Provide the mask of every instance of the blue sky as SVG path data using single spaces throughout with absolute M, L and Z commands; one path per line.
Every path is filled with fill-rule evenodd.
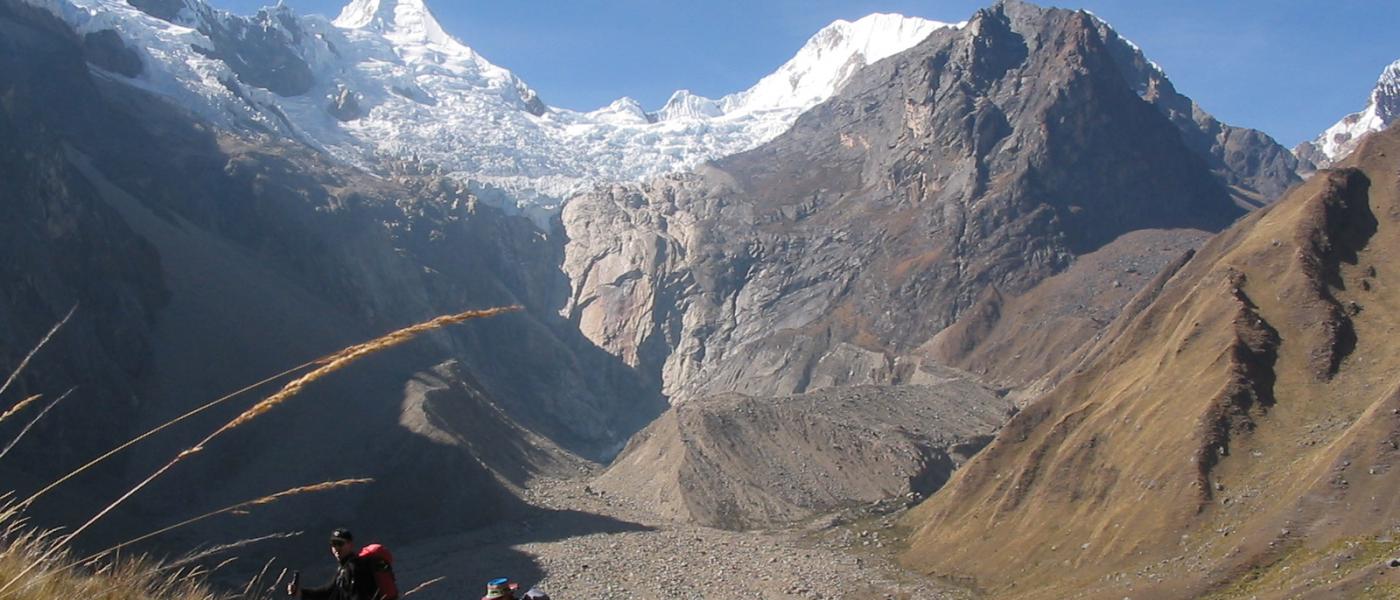
M 674 89 L 683 88 L 714 97 L 745 89 L 789 58 L 811 34 L 837 18 L 852 20 L 873 12 L 894 12 L 945 21 L 961 21 L 993 0 L 579 0 L 427 0 L 446 30 L 496 64 L 516 72 L 551 105 L 589 111 L 627 94 L 649 108 L 659 108 Z M 1345 114 L 1360 109 L 1382 68 L 1400 57 L 1400 1 L 1387 0 L 1060 0 L 1046 4 L 1092 10 L 1137 44 L 1167 72 L 1179 90 L 1228 123 L 1262 129 L 1288 146 L 1313 137 Z M 335 16 L 344 2 L 340 0 L 284 0 L 299 12 Z M 274 0 L 210 0 L 216 6 L 245 15 Z

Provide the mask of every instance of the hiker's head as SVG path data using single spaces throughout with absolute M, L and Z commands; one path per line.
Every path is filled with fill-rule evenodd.
M 488 582 L 486 588 L 486 593 L 482 600 L 499 600 L 504 599 L 508 600 L 513 598 L 513 587 L 511 586 L 508 578 L 498 578 Z
M 354 540 L 353 535 L 348 529 L 338 528 L 332 532 L 330 539 L 331 550 L 333 554 L 338 561 L 343 560 L 348 556 L 354 555 L 357 549 Z

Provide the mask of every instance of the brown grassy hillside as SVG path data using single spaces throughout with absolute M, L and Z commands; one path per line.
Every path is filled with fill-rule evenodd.
M 1272 208 L 1256 213 L 1211 241 L 1142 309 L 1126 313 L 1062 384 L 1014 418 L 991 445 L 905 521 L 914 530 L 905 563 L 927 572 L 968 579 L 995 597 L 1039 598 L 1328 597 L 1400 597 L 1400 570 L 1382 564 L 1400 552 L 1400 474 L 1395 470 L 1400 438 L 1400 264 L 1394 258 L 1400 247 L 1400 130 L 1375 137 L 1338 169 L 1321 172 Z

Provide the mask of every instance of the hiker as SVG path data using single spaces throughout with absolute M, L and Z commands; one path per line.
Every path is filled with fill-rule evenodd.
M 397 600 L 398 596 L 392 570 L 392 558 L 382 546 L 375 543 L 360 549 L 355 543 L 353 535 L 349 530 L 341 528 L 333 531 L 330 539 L 331 551 L 338 564 L 336 576 L 328 585 L 317 588 L 300 588 L 296 575 L 287 588 L 287 595 L 310 600 Z
M 519 584 L 511 581 L 507 578 L 499 578 L 487 582 L 486 594 L 481 600 L 517 600 L 515 593 L 519 588 Z M 519 600 L 550 600 L 549 596 L 536 588 L 532 588 Z
M 488 582 L 486 586 L 486 593 L 481 600 L 516 600 L 514 592 L 519 585 L 511 583 L 508 578 L 498 578 Z

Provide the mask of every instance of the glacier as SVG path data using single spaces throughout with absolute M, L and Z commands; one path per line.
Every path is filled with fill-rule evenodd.
M 662 108 L 649 111 L 629 97 L 588 113 L 550 106 L 522 79 L 490 61 L 445 31 L 423 0 L 351 0 L 334 20 L 318 15 L 298 15 L 283 3 L 246 17 L 213 8 L 203 0 L 24 0 L 64 18 L 79 34 L 112 29 L 143 59 L 144 69 L 135 77 L 99 72 L 163 97 L 230 131 L 287 137 L 375 173 L 388 174 L 387 165 L 411 165 L 412 170 L 464 180 L 486 200 L 546 221 L 569 196 L 601 182 L 642 180 L 756 147 L 787 130 L 801 113 L 837 93 L 857 69 L 912 47 L 940 28 L 963 26 L 896 14 L 873 14 L 855 21 L 837 21 L 817 32 L 789 61 L 748 89 L 714 100 L 679 89 Z M 277 68 L 263 72 L 242 57 L 262 52 L 276 57 Z M 171 7 L 168 14 L 154 15 L 131 5 L 153 3 Z M 304 63 L 310 81 L 294 76 Z

